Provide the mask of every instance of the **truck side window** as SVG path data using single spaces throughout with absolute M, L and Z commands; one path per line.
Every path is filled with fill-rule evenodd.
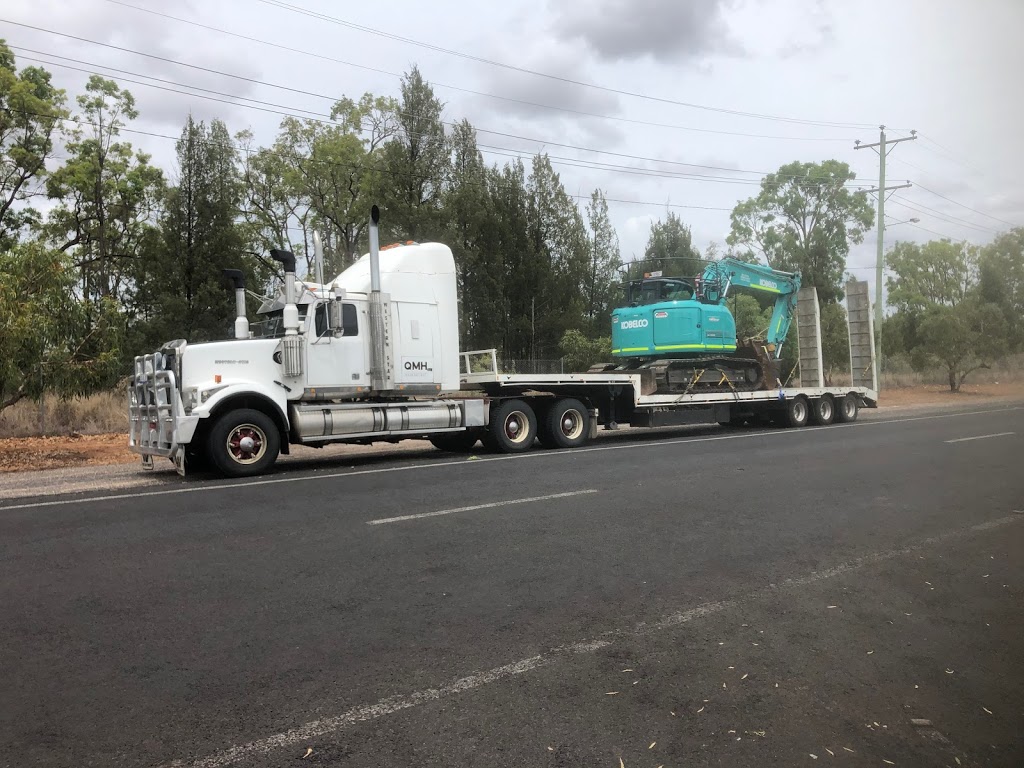
M 342 303 L 342 336 L 358 336 L 358 319 L 356 306 L 354 304 Z
M 328 324 L 327 307 L 326 303 L 321 302 L 316 306 L 315 315 L 315 335 L 319 338 L 326 334 L 328 330 Z

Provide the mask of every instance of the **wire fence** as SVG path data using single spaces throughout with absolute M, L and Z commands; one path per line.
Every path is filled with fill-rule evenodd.
M 504 373 L 527 374 L 537 375 L 542 374 L 562 374 L 566 373 L 565 358 L 555 359 L 521 359 L 499 358 L 499 372 Z

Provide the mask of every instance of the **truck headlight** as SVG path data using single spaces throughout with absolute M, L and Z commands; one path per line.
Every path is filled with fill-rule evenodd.
M 196 388 L 185 388 L 181 393 L 183 408 L 186 413 L 190 413 L 196 405 L 198 401 Z
M 221 385 L 206 389 L 203 389 L 200 393 L 200 403 L 205 403 L 212 395 L 229 385 Z

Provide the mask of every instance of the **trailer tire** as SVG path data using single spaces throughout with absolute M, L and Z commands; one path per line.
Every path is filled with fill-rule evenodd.
M 785 425 L 789 427 L 796 428 L 802 427 L 807 424 L 810 414 L 810 410 L 807 399 L 802 396 L 797 396 L 789 401 L 786 406 L 785 415 Z
M 509 453 L 517 453 L 524 452 L 532 448 L 537 436 L 537 419 L 533 410 L 527 402 L 517 399 L 512 399 L 491 404 L 490 421 L 483 439 L 485 447 L 494 452 Z
M 811 422 L 816 425 L 821 426 L 826 426 L 832 423 L 835 417 L 835 405 L 831 395 L 824 395 L 811 401 Z
M 226 476 L 239 477 L 258 475 L 267 471 L 275 462 L 280 450 L 281 435 L 273 419 L 257 409 L 243 409 L 229 410 L 219 417 L 209 431 L 207 441 L 207 455 L 217 469 Z
M 474 448 L 479 440 L 479 435 L 475 430 L 447 433 L 441 433 L 429 436 L 430 443 L 436 448 L 440 450 L 452 453 L 468 453 Z
M 542 445 L 547 448 L 572 448 L 585 444 L 590 432 L 590 413 L 584 404 L 575 398 L 565 398 L 557 400 L 545 409 L 539 420 L 538 427 L 538 436 Z
M 835 421 L 838 423 L 850 423 L 857 420 L 859 412 L 859 404 L 855 396 L 849 395 L 838 398 L 836 405 Z

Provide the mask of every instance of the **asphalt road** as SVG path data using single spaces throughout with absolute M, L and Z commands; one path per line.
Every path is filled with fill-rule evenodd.
M 753 431 L 679 430 L 653 441 L 633 434 L 608 438 L 586 450 L 468 459 L 441 455 L 385 458 L 361 466 L 301 464 L 261 481 L 176 481 L 145 489 L 5 500 L 0 506 L 0 766 L 598 766 L 789 765 L 1020 766 L 1024 757 L 1024 406 L 975 413 L 927 414 L 819 429 Z

